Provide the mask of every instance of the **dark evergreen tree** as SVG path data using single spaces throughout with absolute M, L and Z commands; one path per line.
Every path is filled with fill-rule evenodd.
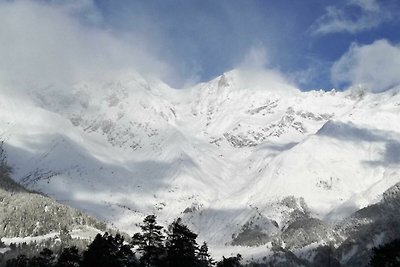
M 162 258 L 165 253 L 165 249 L 163 243 L 165 237 L 162 232 L 163 227 L 158 225 L 157 224 L 155 215 L 149 215 L 143 220 L 143 224 L 140 225 L 142 233 L 136 233 L 132 238 L 131 245 L 138 248 L 137 249 L 141 254 L 140 262 L 142 266 L 150 267 L 151 266 L 162 266 Z
M 11 259 L 7 261 L 6 266 L 7 267 L 29 267 L 29 259 L 24 255 L 19 255 L 17 258 Z
M 239 262 L 242 260 L 242 256 L 239 254 L 238 253 L 236 257 L 231 257 L 227 258 L 223 257 L 222 261 L 221 261 L 217 263 L 217 267 L 240 267 L 244 266 Z
M 74 245 L 73 247 L 65 248 L 63 250 L 59 257 L 57 262 L 56 267 L 79 267 L 82 261 L 81 256 L 78 250 Z
M 54 266 L 55 259 L 55 255 L 54 254 L 50 249 L 46 248 L 45 248 L 40 252 L 39 256 L 36 256 L 29 260 L 29 266 L 32 267 L 50 267 Z
M 166 260 L 166 265 L 172 267 L 178 267 L 199 266 L 201 261 L 197 258 L 198 246 L 196 240 L 197 234 L 193 233 L 187 226 L 183 224 L 180 217 L 169 226 L 169 230 L 168 237 L 166 243 L 166 249 L 167 253 Z
M 126 245 L 122 245 L 119 250 L 117 254 L 117 256 L 118 266 L 125 267 L 134 267 L 139 266 L 138 260 L 137 259 L 134 253 L 132 252 L 131 247 L 132 246 Z
M 86 267 L 90 267 L 94 266 L 99 267 L 107 267 L 111 266 L 116 267 L 122 267 L 135 266 L 135 259 L 134 255 L 129 246 L 123 244 L 124 239 L 121 235 L 117 234 L 115 238 L 107 233 L 102 236 L 99 234 L 95 237 L 94 241 L 89 245 L 87 250 L 84 252 L 83 257 L 82 266 Z
M 17 247 L 16 243 L 11 242 L 9 245 L 9 247 L 11 250 L 15 250 Z
M 137 266 L 137 263 L 136 258 L 129 245 L 125 244 L 124 243 L 124 238 L 120 234 L 116 234 L 114 238 L 108 238 L 108 241 L 109 245 L 112 249 L 112 257 L 116 259 L 115 260 L 116 264 L 113 266 L 120 267 L 126 267 Z
M 206 243 L 204 241 L 201 247 L 198 254 L 198 258 L 200 262 L 200 266 L 203 267 L 210 267 L 215 265 L 215 261 L 212 258 L 208 251 L 208 247 Z
M 107 240 L 109 236 L 107 232 L 102 236 L 98 233 L 92 243 L 88 246 L 88 249 L 84 252 L 82 265 L 85 267 L 95 266 L 102 267 L 110 266 L 111 262 L 109 252 L 110 254 L 110 248 L 108 247 Z
M 373 251 L 372 257 L 371 255 L 370 265 L 374 267 L 391 267 L 400 266 L 400 239 L 397 239 L 393 241 L 377 248 L 373 248 L 372 253 Z

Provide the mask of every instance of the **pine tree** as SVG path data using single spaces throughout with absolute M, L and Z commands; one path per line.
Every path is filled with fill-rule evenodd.
M 6 266 L 7 267 L 29 267 L 29 259 L 25 256 L 27 255 L 19 255 L 17 258 L 11 259 L 7 261 Z
M 370 263 L 371 266 L 383 267 L 400 266 L 400 239 L 397 239 L 393 241 L 377 248 L 373 248 L 372 252 L 373 252 Z
M 111 255 L 114 259 L 115 263 L 116 264 L 112 266 L 119 267 L 128 267 L 137 266 L 136 263 L 136 259 L 133 252 L 132 251 L 130 246 L 126 244 L 124 244 L 124 238 L 120 234 L 116 234 L 114 238 L 108 238 L 108 242 L 110 247 L 112 248 L 111 253 Z
M 31 267 L 51 267 L 54 265 L 55 257 L 53 253 L 50 249 L 46 248 L 45 248 L 40 252 L 39 256 L 36 256 L 31 259 L 30 258 L 29 265 Z
M 135 266 L 135 258 L 133 253 L 128 245 L 124 245 L 124 239 L 120 234 L 116 234 L 115 238 L 107 233 L 102 236 L 99 234 L 95 237 L 94 241 L 89 245 L 87 250 L 84 252 L 83 256 L 82 267 L 90 267 L 94 266 L 99 267 L 126 267 Z
M 163 244 L 164 236 L 162 232 L 163 227 L 158 225 L 157 224 L 155 215 L 149 215 L 143 220 L 143 224 L 140 225 L 142 233 L 136 233 L 132 238 L 131 245 L 138 248 L 137 249 L 142 255 L 140 259 L 141 266 L 151 267 L 149 266 L 162 266 L 161 259 L 164 254 L 165 249 Z
M 115 252 L 113 246 L 109 244 L 111 244 L 110 240 L 112 237 L 107 232 L 102 236 L 98 233 L 92 243 L 88 247 L 88 249 L 84 252 L 82 265 L 85 267 L 89 267 L 93 266 L 102 267 L 114 266 L 116 264 L 113 255 Z
M 131 249 L 131 246 L 129 245 L 122 245 L 119 250 L 116 256 L 117 256 L 118 266 L 125 267 L 134 267 L 139 266 L 137 259 Z
M 58 259 L 58 261 L 56 265 L 56 267 L 79 267 L 81 263 L 81 256 L 78 250 L 74 245 L 73 247 L 65 248 L 63 250 Z
M 175 267 L 199 266 L 201 261 L 197 258 L 198 246 L 196 240 L 197 234 L 193 233 L 187 226 L 183 224 L 180 218 L 179 218 L 169 226 L 169 231 L 168 238 L 166 244 L 166 248 L 167 254 L 166 258 L 167 266 Z
M 104 257 L 103 255 L 106 251 L 104 238 L 99 234 L 98 233 L 92 243 L 88 246 L 87 250 L 84 252 L 82 266 L 87 267 L 92 266 L 96 266 L 96 264 L 100 264 L 99 267 L 104 266 L 101 262 L 102 262 L 101 258 Z M 98 258 L 97 254 L 100 254 Z
M 215 265 L 215 262 L 211 257 L 208 251 L 208 247 L 206 243 L 207 242 L 203 242 L 202 246 L 201 246 L 199 251 L 198 256 L 200 262 L 200 266 L 203 267 L 210 267 Z

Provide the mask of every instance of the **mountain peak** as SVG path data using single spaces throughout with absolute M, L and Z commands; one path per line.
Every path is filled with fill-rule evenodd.
M 399 94 L 368 94 L 362 89 L 345 92 L 302 92 L 286 81 L 279 72 L 268 70 L 251 71 L 238 69 L 226 73 L 211 81 L 183 90 L 172 89 L 158 80 L 132 74 L 78 84 L 68 90 L 59 91 L 54 87 L 35 91 L 28 102 L 17 102 L 6 94 L 0 94 L 0 137 L 7 142 L 9 162 L 15 167 L 13 179 L 108 221 L 131 233 L 145 214 L 156 213 L 162 222 L 180 216 L 197 229 L 202 239 L 209 240 L 215 245 L 242 241 L 241 231 L 256 221 L 265 231 L 282 232 L 275 224 L 288 226 L 293 212 L 318 225 L 340 218 L 344 218 L 358 209 L 380 201 L 377 197 L 397 182 L 400 172 L 397 151 L 400 141 L 398 125 L 400 110 Z M 217 228 L 229 222 L 229 227 Z

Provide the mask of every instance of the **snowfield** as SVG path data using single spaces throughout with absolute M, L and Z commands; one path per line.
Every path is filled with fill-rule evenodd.
M 32 88 L 16 91 L 3 86 L 0 90 L 0 139 L 5 141 L 9 165 L 13 167 L 13 179 L 32 189 L 38 190 L 64 203 L 87 212 L 130 233 L 137 231 L 137 224 L 148 214 L 156 214 L 160 223 L 167 225 L 176 217 L 182 217 L 199 236 L 199 240 L 206 240 L 216 255 L 239 252 L 250 258 L 265 256 L 277 236 L 288 228 L 299 218 L 313 218 L 313 226 L 323 228 L 341 221 L 360 209 L 379 202 L 386 190 L 400 181 L 400 87 L 378 94 L 370 93 L 359 86 L 343 92 L 329 91 L 316 91 L 302 92 L 279 79 L 275 73 L 257 74 L 234 70 L 206 83 L 184 90 L 173 89 L 156 79 L 143 77 L 133 73 L 126 73 L 102 80 L 78 83 L 71 88 L 53 85 L 46 88 Z M 341 239 L 329 231 L 318 240 Z

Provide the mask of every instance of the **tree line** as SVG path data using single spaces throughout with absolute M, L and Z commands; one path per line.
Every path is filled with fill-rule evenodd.
M 178 218 L 164 231 L 163 227 L 157 224 L 155 215 L 147 215 L 140 226 L 141 232 L 135 233 L 129 242 L 126 242 L 123 236 L 118 233 L 114 236 L 108 233 L 98 234 L 85 250 L 81 251 L 75 246 L 63 248 L 61 252 L 57 255 L 50 249 L 44 248 L 39 255 L 29 258 L 23 254 L 7 261 L 6 267 L 209 267 L 213 266 L 220 267 L 240 267 L 242 258 L 240 254 L 236 256 L 226 258 L 224 257 L 217 263 L 210 255 L 207 244 L 205 242 L 200 246 L 196 243 L 197 234 L 192 231 Z
M 157 224 L 155 215 L 149 215 L 144 220 L 142 224 L 140 224 L 141 232 L 135 233 L 129 242 L 125 241 L 123 236 L 119 234 L 112 235 L 108 233 L 101 234 L 97 234 L 93 241 L 82 251 L 75 246 L 67 247 L 63 248 L 57 255 L 49 248 L 45 248 L 37 255 L 30 258 L 23 254 L 7 261 L 6 267 L 213 267 L 242 267 L 241 261 L 242 259 L 240 253 L 233 257 L 223 257 L 218 263 L 211 257 L 206 242 L 199 246 L 196 241 L 197 234 L 193 232 L 178 218 L 164 231 L 163 227 Z M 372 255 L 368 266 L 400 266 L 400 240 L 397 239 L 384 245 L 372 249 Z M 266 265 L 253 263 L 245 266 L 270 266 Z

